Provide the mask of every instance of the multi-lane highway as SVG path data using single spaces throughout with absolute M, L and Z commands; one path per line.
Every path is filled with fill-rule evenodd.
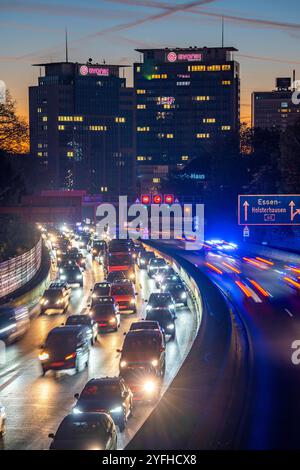
M 300 444 L 299 430 L 300 414 L 299 400 L 300 378 L 300 365 L 294 364 L 292 358 L 294 341 L 300 340 L 300 286 L 299 282 L 300 272 L 296 262 L 292 264 L 257 254 L 248 252 L 246 248 L 231 251 L 225 250 L 202 250 L 198 252 L 185 251 L 176 244 L 171 244 L 175 253 L 190 261 L 209 276 L 235 306 L 238 314 L 245 327 L 250 345 L 252 358 L 251 385 L 248 398 L 249 402 L 248 414 L 242 434 L 242 447 L 253 449 L 273 449 L 299 448 Z
M 7 420 L 7 432 L 1 444 L 4 449 L 49 449 L 50 440 L 48 434 L 55 431 L 63 417 L 70 412 L 75 401 L 74 394 L 81 391 L 87 381 L 93 377 L 110 376 L 119 375 L 119 356 L 116 350 L 121 347 L 124 337 L 124 332 L 128 331 L 131 323 L 138 317 L 143 317 L 145 306 L 144 300 L 148 298 L 151 292 L 156 291 L 154 280 L 150 279 L 145 270 L 136 269 L 137 274 L 138 304 L 137 314 L 122 315 L 121 326 L 117 333 L 109 333 L 99 336 L 99 340 L 91 350 L 89 368 L 77 375 L 71 372 L 60 372 L 56 378 L 50 371 L 46 376 L 42 377 L 38 358 L 39 346 L 43 343 L 48 332 L 65 321 L 67 315 L 85 311 L 89 302 L 90 290 L 95 283 L 103 280 L 103 271 L 100 265 L 88 255 L 83 288 L 76 288 L 72 290 L 71 301 L 67 314 L 48 315 L 38 316 L 32 319 L 30 329 L 24 338 L 7 348 L 7 360 L 6 367 L 0 371 L 0 401 L 6 406 Z M 189 308 L 179 308 L 176 323 L 176 340 L 166 344 L 166 373 L 163 386 L 163 391 L 175 375 L 191 345 L 196 331 L 196 324 L 192 301 L 189 298 Z M 118 447 L 123 448 L 143 423 L 155 405 L 145 404 L 137 404 L 124 432 L 118 436 Z

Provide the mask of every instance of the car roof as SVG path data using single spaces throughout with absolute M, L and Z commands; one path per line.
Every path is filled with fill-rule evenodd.
M 101 281 L 103 282 L 98 282 L 94 284 L 94 288 L 97 287 L 105 286 L 106 285 L 110 285 L 110 282 L 106 281 Z
M 159 334 L 160 336 L 160 330 L 156 329 L 157 330 L 145 329 L 141 329 L 137 330 L 131 330 L 127 333 L 125 337 L 125 342 L 128 337 L 136 337 L 138 338 L 142 336 L 146 337 L 151 336 L 156 336 Z
M 56 327 L 51 330 L 50 330 L 49 334 L 56 334 L 63 335 L 66 333 L 72 332 L 75 334 L 76 334 L 86 327 L 83 325 L 64 325 L 62 326 Z
M 71 413 L 64 418 L 61 424 L 64 424 L 65 422 L 72 421 L 77 421 L 75 422 L 82 421 L 89 421 L 93 422 L 98 421 L 102 422 L 103 416 L 110 418 L 111 417 L 107 414 L 109 413 L 99 412 L 83 412 L 79 414 L 77 414 Z
M 66 287 L 67 285 L 67 283 L 65 282 L 60 282 L 56 281 L 58 282 L 54 282 L 50 284 L 48 289 L 53 289 Z
M 113 377 L 98 377 L 90 379 L 86 384 L 87 385 L 103 383 L 108 384 L 112 384 L 119 383 L 122 379 L 121 377 L 115 376 Z

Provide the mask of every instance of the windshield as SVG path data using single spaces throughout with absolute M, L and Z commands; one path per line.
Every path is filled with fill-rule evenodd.
M 166 293 L 166 294 L 151 295 L 149 300 L 149 304 L 152 306 L 158 305 L 156 306 L 162 305 L 168 302 L 168 303 L 172 302 L 172 300 L 171 295 Z
M 158 350 L 160 345 L 158 340 L 157 337 L 144 335 L 138 339 L 135 334 L 132 338 L 131 336 L 126 336 L 124 344 L 124 351 L 129 352 L 142 352 L 144 353 L 149 351 Z
M 169 310 L 160 310 L 158 311 L 151 311 L 147 313 L 147 320 L 150 320 L 157 321 L 160 323 L 168 322 L 168 321 L 172 322 L 173 320 L 172 316 Z
M 133 290 L 131 286 L 119 285 L 113 285 L 111 289 L 112 296 L 113 295 L 133 295 Z
M 50 290 L 45 292 L 44 294 L 44 298 L 45 297 L 49 298 L 54 299 L 61 297 L 63 295 L 61 290 L 55 289 L 50 291 Z
M 75 315 L 77 316 L 72 316 L 68 317 L 66 324 L 69 325 L 90 325 L 90 318 L 86 315 Z
M 126 265 L 134 264 L 130 255 L 126 255 L 122 254 L 123 255 L 110 255 L 108 260 L 108 264 L 111 266 Z
M 93 291 L 93 295 L 98 296 L 109 295 L 110 290 L 110 286 L 109 284 L 105 284 L 100 286 L 95 286 Z
M 165 266 L 166 264 L 165 260 L 161 259 L 154 259 L 152 260 L 151 261 L 151 266 Z
M 47 349 L 64 351 L 75 350 L 77 345 L 76 337 L 72 334 L 68 333 L 69 334 L 50 334 L 47 339 L 46 341 L 46 345 L 45 346 Z
M 97 305 L 93 310 L 93 314 L 94 318 L 104 318 L 115 314 L 113 306 L 108 304 L 109 305 Z
M 110 383 L 96 383 L 92 384 L 88 384 L 84 389 L 81 394 L 80 398 L 89 399 L 97 399 L 101 398 L 103 399 L 116 398 L 120 396 L 120 388 L 118 384 Z
M 60 440 L 72 440 L 81 438 L 87 440 L 91 438 L 102 437 L 104 438 L 106 435 L 104 426 L 101 421 L 99 417 L 97 421 L 73 420 L 63 421 L 58 430 L 55 437 Z

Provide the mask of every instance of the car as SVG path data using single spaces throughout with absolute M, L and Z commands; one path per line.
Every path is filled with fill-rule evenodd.
M 123 271 L 113 271 L 109 273 L 108 274 L 106 280 L 107 282 L 112 283 L 116 281 L 116 280 L 123 279 L 128 279 Z
M 12 343 L 24 335 L 28 330 L 30 326 L 30 321 L 28 308 L 23 306 L 17 307 L 13 307 L 5 305 L 0 306 L 0 340 L 7 344 Z
M 150 329 L 151 330 L 161 330 L 161 328 L 158 322 L 157 321 L 141 320 L 139 321 L 133 322 L 130 326 L 130 327 L 129 331 L 144 330 Z
M 147 268 L 147 272 L 149 276 L 149 277 L 153 277 L 159 273 L 162 272 L 167 271 L 169 268 L 169 266 L 166 261 L 162 258 L 151 258 L 149 262 Z
M 175 315 L 176 308 L 175 307 L 175 302 L 172 296 L 169 292 L 165 292 L 167 293 L 151 293 L 147 304 L 146 311 L 147 312 L 152 310 L 164 308 L 169 309 L 172 315 Z
M 48 370 L 53 370 L 55 371 L 73 369 L 78 373 L 88 366 L 90 351 L 90 331 L 88 327 L 81 325 L 69 325 L 65 326 L 56 327 L 49 332 L 44 345 L 41 348 L 39 358 L 42 370 L 42 375 L 45 375 Z
M 92 346 L 97 340 L 98 330 L 98 325 L 92 317 L 88 315 L 78 314 L 76 315 L 70 315 L 67 319 L 65 324 L 68 325 L 83 325 L 88 327 L 90 331 L 90 338 Z
M 111 286 L 112 285 L 108 282 L 104 282 L 106 281 L 102 282 L 96 283 L 94 285 L 94 288 L 90 290 L 91 294 L 92 304 L 92 306 L 96 304 L 97 303 L 99 298 L 104 297 L 110 296 Z
M 120 280 L 112 284 L 111 289 L 111 294 L 115 299 L 119 306 L 120 311 L 125 312 L 130 311 L 136 313 L 137 308 L 136 307 L 136 299 L 137 293 L 136 293 L 132 284 L 126 280 Z
M 115 425 L 112 419 L 108 414 L 96 412 L 94 413 L 89 413 L 76 414 L 72 413 L 64 418 L 55 434 L 51 433 L 50 432 L 49 437 L 52 441 L 49 450 L 117 450 L 117 434 Z
M 135 400 L 152 400 L 157 398 L 159 394 L 162 378 L 165 372 L 165 341 L 164 336 L 160 330 L 153 330 L 148 329 L 131 331 L 126 334 L 122 348 L 116 351 L 121 354 L 120 361 L 120 375 L 128 384 L 132 391 Z
M 91 245 L 91 251 L 93 259 L 99 258 L 98 259 L 100 263 L 102 263 L 106 260 L 105 259 L 107 252 L 107 245 L 105 240 L 95 239 L 94 239 Z
M 170 285 L 177 283 L 182 282 L 182 281 L 180 277 L 177 273 L 170 273 L 169 270 L 166 274 L 162 275 L 163 274 L 160 275 L 159 284 L 161 291 L 163 291 L 167 290 L 167 286 Z
M 151 259 L 155 259 L 156 258 L 154 253 L 150 251 L 140 251 L 137 257 L 137 264 L 140 269 L 147 269 L 147 267 Z
M 70 284 L 79 284 L 82 288 L 83 286 L 83 276 L 81 271 L 79 267 L 75 264 L 71 264 L 69 265 L 65 265 L 59 268 L 59 278 L 61 281 L 65 281 L 69 283 Z
M 90 313 L 91 316 L 98 325 L 98 332 L 101 333 L 113 331 L 117 331 L 120 326 L 120 318 L 119 307 L 117 303 L 113 297 L 103 297 L 98 299 L 98 303 L 91 308 Z
M 172 283 L 167 285 L 166 290 L 169 294 L 170 293 L 176 305 L 182 305 L 187 306 L 187 293 L 185 287 L 185 286 L 182 282 L 178 282 L 176 283 Z
M 118 271 L 123 271 L 126 277 L 135 282 L 135 264 L 133 259 L 130 253 L 116 252 L 113 253 L 109 253 L 107 257 L 106 269 L 107 273 Z
M 85 270 L 86 268 L 86 262 L 85 258 L 82 253 L 76 247 L 72 247 L 69 251 L 68 255 L 67 255 L 70 261 L 74 261 L 75 264 L 79 267 Z
M 161 308 L 159 309 L 155 309 L 148 311 L 146 316 L 146 320 L 155 321 L 157 321 L 165 335 L 166 336 L 170 336 L 170 340 L 174 340 L 176 335 L 176 327 L 175 322 L 176 316 L 172 314 L 170 310 L 167 308 Z
M 3 406 L 0 401 L 0 438 L 1 438 L 5 435 L 6 429 L 6 414 L 4 406 Z
M 114 422 L 119 428 L 122 433 L 125 429 L 128 418 L 131 416 L 133 407 L 133 395 L 130 389 L 126 384 L 123 378 L 119 377 L 107 377 L 105 378 L 94 378 L 89 380 L 80 394 L 74 394 L 77 401 L 75 406 L 73 409 L 73 413 L 78 414 L 84 412 L 98 412 L 100 411 L 108 414 L 112 417 Z
M 48 313 L 55 313 L 59 312 L 62 313 L 66 313 L 68 309 L 70 299 L 70 295 L 68 290 L 64 287 L 58 283 L 53 285 L 53 287 L 50 285 L 48 289 L 46 289 L 40 301 L 40 311 L 41 315 Z

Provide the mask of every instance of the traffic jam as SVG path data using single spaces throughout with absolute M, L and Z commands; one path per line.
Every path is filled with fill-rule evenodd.
M 109 238 L 109 228 L 99 239 L 94 230 L 84 224 L 58 229 L 42 227 L 43 236 L 50 252 L 55 273 L 55 277 L 44 292 L 40 300 L 39 318 L 63 317 L 62 323 L 48 331 L 38 353 L 40 376 L 51 376 L 51 380 L 60 380 L 61 375 L 71 373 L 73 378 L 89 370 L 93 350 L 109 335 L 117 334 L 119 340 L 112 354 L 118 357 L 118 374 L 103 375 L 101 370 L 74 394 L 74 402 L 69 412 L 61 421 L 56 430 L 48 434 L 51 449 L 92 449 L 111 450 L 123 448 L 125 440 L 121 437 L 132 417 L 140 413 L 136 411 L 145 404 L 150 406 L 140 421 L 140 426 L 155 406 L 166 387 L 165 378 L 167 369 L 172 370 L 168 378 L 169 383 L 180 365 L 178 352 L 171 353 L 170 346 L 176 342 L 176 324 L 183 308 L 191 314 L 187 307 L 189 296 L 186 284 L 164 258 L 158 256 L 139 240 Z M 90 267 L 95 265 L 101 274 L 97 282 L 89 283 L 86 305 L 79 310 L 69 308 L 76 291 L 83 292 L 87 287 L 85 283 Z M 0 409 L 0 435 L 5 435 L 5 410 L 3 405 Z M 1 338 L 8 346 L 23 336 L 11 338 L 8 331 Z M 148 295 L 143 291 L 141 278 L 146 279 Z M 126 330 L 118 333 L 126 321 Z M 174 360 L 174 367 L 169 361 Z

